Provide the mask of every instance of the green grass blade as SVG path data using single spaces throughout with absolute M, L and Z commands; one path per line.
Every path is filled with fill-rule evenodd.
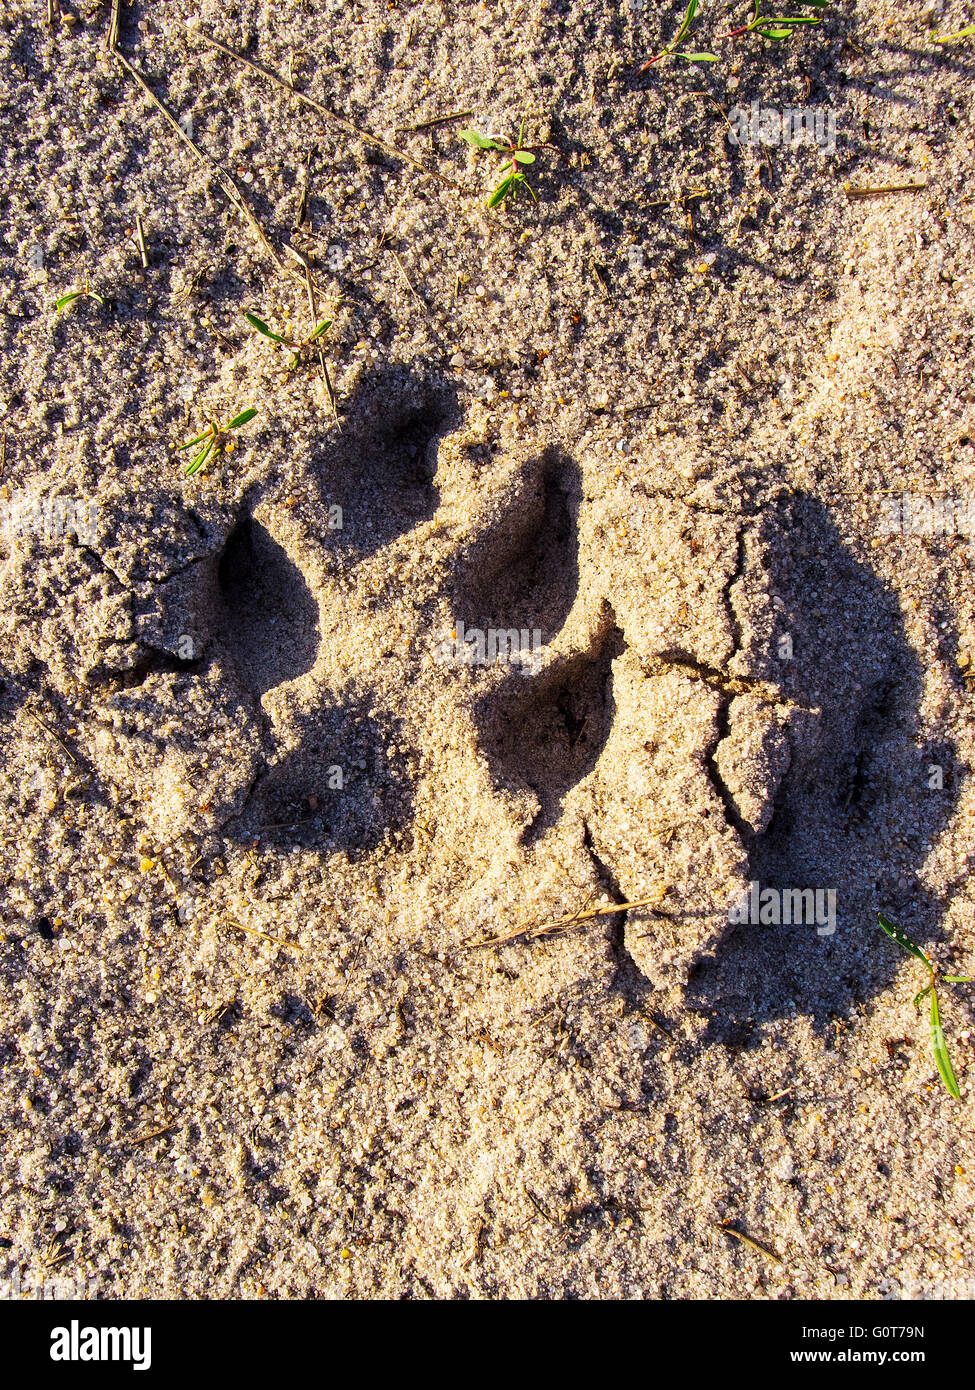
M 929 968 L 933 968 L 929 959 L 919 947 L 898 927 L 882 914 L 878 913 L 878 921 L 881 928 L 887 935 L 908 952 L 925 963 Z
M 972 981 L 972 977 L 964 975 L 944 975 L 942 977 L 945 982 L 953 983 L 970 982 Z
M 313 342 L 330 328 L 333 321 L 328 319 L 318 325 L 310 335 L 308 341 Z
M 940 1018 L 936 991 L 932 989 L 931 993 L 930 1026 L 932 1045 L 939 1073 L 946 1088 L 953 1098 L 960 1099 L 960 1091 L 945 1044 Z
M 211 435 L 212 431 L 209 427 L 207 430 L 178 447 L 177 451 L 181 452 L 193 447 L 198 444 Z
M 684 18 L 677 36 L 674 41 L 673 47 L 681 42 L 689 30 L 699 6 L 699 0 L 690 0 Z
M 934 988 L 934 984 L 929 984 L 926 988 L 922 990 L 914 997 L 913 1004 L 916 1013 L 920 1014 L 920 1005 L 922 1001 Z
M 210 440 L 200 452 L 185 469 L 185 474 L 188 476 L 195 474 L 201 469 L 208 458 L 214 446 L 214 441 Z
M 509 175 L 497 186 L 490 196 L 487 202 L 487 206 L 489 209 L 497 207 L 512 190 L 515 180 L 515 176 Z
M 962 40 L 967 37 L 975 36 L 975 23 L 955 33 L 942 36 L 937 36 L 932 32 L 929 36 L 931 42 L 943 44 L 950 43 Z
M 248 408 L 237 415 L 223 427 L 226 430 L 238 428 L 255 417 L 258 412 L 256 408 Z
M 286 340 L 279 335 L 272 331 L 266 323 L 251 312 L 244 310 L 243 314 L 245 318 L 252 327 L 262 335 L 280 344 L 284 344 Z
M 56 308 L 58 314 L 72 302 L 85 294 L 84 290 L 72 292 L 60 298 L 56 301 Z

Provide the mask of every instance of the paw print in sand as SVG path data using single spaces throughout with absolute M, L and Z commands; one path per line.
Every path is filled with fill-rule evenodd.
M 727 931 L 727 909 L 749 879 L 750 857 L 769 829 L 786 778 L 844 736 L 845 725 L 793 687 L 782 641 L 792 617 L 774 597 L 772 554 L 787 517 L 773 510 L 750 517 L 716 488 L 667 489 L 675 460 L 658 458 L 635 484 L 559 443 L 494 432 L 482 417 L 462 419 L 451 392 L 390 369 L 362 381 L 338 432 L 287 477 L 254 486 L 235 515 L 199 499 L 104 500 L 111 524 L 98 541 L 48 563 L 29 548 L 7 558 L 6 580 L 14 609 L 33 618 L 10 633 L 20 671 L 37 670 L 68 695 L 86 692 L 90 760 L 158 837 L 254 846 L 271 858 L 314 855 L 339 876 L 367 860 L 391 902 L 421 899 L 446 916 L 459 942 L 519 927 L 527 904 L 532 919 L 561 914 L 593 898 L 657 903 L 601 921 L 596 937 L 612 970 L 636 965 L 656 985 L 676 983 Z

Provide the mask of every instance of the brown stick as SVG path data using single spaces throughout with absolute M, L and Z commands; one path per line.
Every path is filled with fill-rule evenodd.
M 119 36 L 119 22 L 120 6 L 121 0 L 112 0 L 112 6 L 109 29 L 107 37 L 107 48 L 109 52 L 113 54 L 116 52 Z
M 426 176 L 460 191 L 460 185 L 453 180 L 345 118 L 307 94 L 292 87 L 287 80 L 272 70 L 241 54 L 199 29 L 194 29 L 195 35 L 210 46 L 279 86 L 290 96 L 309 106 L 328 120 L 332 121 L 369 144 L 410 165 Z
M 311 264 L 307 257 L 293 246 L 286 244 L 286 249 L 294 258 L 303 267 L 311 322 L 310 330 L 312 333 L 317 325 L 318 317 L 317 295 L 313 277 Z M 334 419 L 338 420 L 336 398 L 329 374 L 322 345 L 319 341 L 317 345 L 317 353 L 321 373 L 327 392 Z
M 848 197 L 852 199 L 865 198 L 892 193 L 920 191 L 928 187 L 926 178 L 925 180 L 882 185 L 874 187 L 858 187 L 845 183 L 844 187 Z
M 278 938 L 262 931 L 243 925 L 234 921 L 226 920 L 223 925 L 242 932 L 265 940 L 283 948 L 299 952 L 303 951 L 303 947 L 297 943 Z
M 59 745 L 61 749 L 71 762 L 77 766 L 78 760 L 71 751 L 56 733 L 52 730 L 31 711 L 29 707 L 24 706 L 25 712 L 31 720 Z
M 142 268 L 149 269 L 149 258 L 141 216 L 137 215 L 135 221 L 135 236 L 141 262 Z
M 785 1262 L 772 1250 L 749 1236 L 735 1229 L 728 1223 L 714 1223 L 716 1229 L 748 1246 L 769 1259 L 780 1265 Z
M 187 133 L 165 105 L 155 94 L 141 73 L 131 64 L 118 47 L 119 19 L 121 0 L 113 0 L 107 45 L 109 52 L 140 88 L 178 136 L 189 148 L 200 163 L 217 182 L 234 209 L 244 218 L 262 249 L 281 273 L 298 279 L 297 274 L 282 262 L 245 200 L 241 191 L 232 177 L 219 167 Z
M 418 133 L 447 124 L 459 119 L 463 119 L 476 113 L 472 110 L 466 110 L 435 118 L 412 126 L 396 127 L 397 131 L 401 133 Z
M 646 899 L 620 903 L 576 913 L 564 918 L 536 927 L 527 927 L 520 930 L 483 941 L 474 943 L 465 949 L 478 949 L 510 941 L 524 936 L 529 939 L 567 929 L 577 924 L 605 915 L 612 915 L 645 906 L 656 906 L 661 900 L 660 894 Z
M 164 1126 L 148 1133 L 144 1134 L 129 1141 L 133 1146 L 146 1142 L 169 1132 L 176 1128 L 176 1122 L 171 1122 Z

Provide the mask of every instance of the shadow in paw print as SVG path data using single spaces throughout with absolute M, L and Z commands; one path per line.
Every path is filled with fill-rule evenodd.
M 330 436 L 311 465 L 319 487 L 323 508 L 342 507 L 342 529 L 329 534 L 329 546 L 359 560 L 433 516 L 439 504 L 439 491 L 435 484 L 437 439 L 455 425 L 459 416 L 454 384 L 434 377 L 421 378 L 404 367 L 389 367 L 362 377 L 343 417 L 341 434 Z
M 906 638 L 897 598 L 849 550 L 824 506 L 800 494 L 773 510 L 764 523 L 771 528 L 771 588 L 782 605 L 779 633 L 792 639 L 794 657 L 783 665 L 789 697 L 821 712 L 820 720 L 804 714 L 791 733 L 792 762 L 776 797 L 773 817 L 765 833 L 748 838 L 749 878 L 764 888 L 836 890 L 836 931 L 819 934 L 816 925 L 741 924 L 731 929 L 714 957 L 697 968 L 688 1001 L 709 1017 L 709 1039 L 740 1048 L 759 1042 L 759 1024 L 774 1017 L 807 1013 L 825 1031 L 890 982 L 906 958 L 877 928 L 877 910 L 884 910 L 919 942 L 933 940 L 946 904 L 921 884 L 917 876 L 957 799 L 961 770 L 950 747 L 930 741 L 919 716 L 923 671 Z
M 526 844 L 532 843 L 558 820 L 565 795 L 593 769 L 611 730 L 615 709 L 612 693 L 612 662 L 626 647 L 618 626 L 607 621 L 592 651 L 565 658 L 532 680 L 515 673 L 480 702 L 474 713 L 480 740 L 496 785 L 503 788 L 530 786 L 539 799 L 540 811 L 522 838 Z
M 217 567 L 221 610 L 215 633 L 232 658 L 245 685 L 259 697 L 283 682 L 297 678 L 314 665 L 319 637 L 317 605 L 300 571 L 263 526 L 247 517 L 231 532 Z
M 354 859 L 386 842 L 408 849 L 414 782 L 401 751 L 403 736 L 396 727 L 381 725 L 362 702 L 353 701 L 343 704 L 327 704 L 308 711 L 291 729 L 295 749 L 258 778 L 242 817 L 229 829 L 234 838 L 250 843 L 258 835 L 265 843 L 283 849 L 299 847 L 341 851 Z
M 489 534 L 474 543 L 459 562 L 454 578 L 453 613 L 468 628 L 541 630 L 543 643 L 550 641 L 562 626 L 574 602 L 578 586 L 577 517 L 582 493 L 578 466 L 569 456 L 552 449 L 528 466 L 523 485 L 507 513 Z

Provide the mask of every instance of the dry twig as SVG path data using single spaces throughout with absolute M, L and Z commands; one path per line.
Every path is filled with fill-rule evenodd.
M 281 273 L 294 277 L 296 273 L 283 263 L 246 202 L 240 189 L 232 177 L 211 159 L 183 127 L 162 101 L 157 97 L 141 73 L 129 62 L 118 45 L 121 0 L 113 0 L 107 44 L 108 50 L 122 68 L 140 88 L 164 118 L 174 132 L 192 152 L 201 165 L 217 183 L 232 206 L 246 222 L 261 248 Z
M 243 55 L 197 28 L 193 31 L 197 37 L 207 44 L 282 88 L 287 94 L 313 109 L 328 120 L 337 124 L 366 143 L 410 165 L 426 176 L 458 190 L 460 186 L 453 180 L 339 114 L 307 94 L 292 87 L 288 81 L 272 70 Z
M 566 917 L 536 926 L 523 927 L 516 931 L 471 944 L 467 949 L 471 950 L 504 943 L 523 937 L 529 940 L 542 936 L 569 929 L 574 926 L 601 916 L 615 914 L 647 906 L 658 906 L 663 895 L 659 892 L 654 896 L 639 900 L 609 905 L 584 911 L 580 910 Z

